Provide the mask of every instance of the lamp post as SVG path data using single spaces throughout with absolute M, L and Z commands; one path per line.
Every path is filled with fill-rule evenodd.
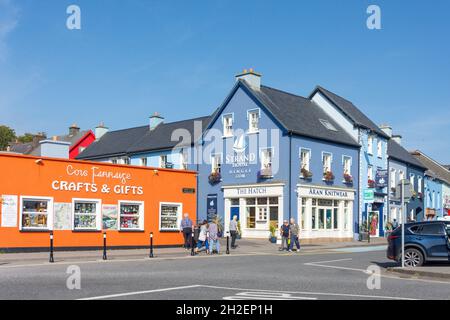
M 104 232 L 103 235 L 103 260 L 107 260 L 106 245 L 106 232 Z
M 154 257 L 153 250 L 153 232 L 150 232 L 150 249 L 149 258 L 153 258 Z
M 54 249 L 53 246 L 53 242 L 54 238 L 53 231 L 50 231 L 50 253 L 49 262 L 52 263 L 54 262 L 54 257 L 53 253 Z

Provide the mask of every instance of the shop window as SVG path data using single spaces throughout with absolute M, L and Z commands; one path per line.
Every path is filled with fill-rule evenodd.
M 311 227 L 313 230 L 317 230 L 318 229 L 317 220 L 318 222 L 317 216 L 317 212 L 316 207 L 314 207 L 312 208 L 311 223 Z
M 349 202 L 350 201 L 346 200 L 344 202 L 344 230 L 347 231 L 349 230 Z
M 246 200 L 246 212 L 247 216 L 246 223 L 247 228 L 252 229 L 254 229 L 256 226 L 256 199 L 254 198 L 249 198 L 247 199 Z
M 230 199 L 230 202 L 232 206 L 239 206 L 239 198 L 234 198 Z
M 21 228 L 25 230 L 41 229 L 48 230 L 53 228 L 52 224 L 53 210 L 53 200 L 50 198 L 26 197 L 21 199 Z
M 119 201 L 120 211 L 120 230 L 143 230 L 143 220 L 144 206 L 143 202 L 125 202 Z
M 160 231 L 178 231 L 180 226 L 182 214 L 182 203 L 160 203 Z
M 266 228 L 268 223 L 278 228 L 279 224 L 278 223 L 279 214 L 278 197 L 263 197 L 259 198 L 249 198 L 245 199 L 246 203 L 246 216 L 247 228 L 254 229 L 258 226 L 262 228 Z
M 313 199 L 312 216 L 312 229 L 326 230 L 334 230 L 339 228 L 339 200 L 321 199 Z M 348 211 L 348 205 L 347 208 Z
M 337 223 L 339 222 L 338 219 L 338 208 L 334 207 L 333 210 L 333 229 L 338 229 L 339 224 Z
M 259 110 L 251 110 L 253 111 L 248 111 L 248 116 L 249 126 L 249 130 L 248 128 L 249 133 L 254 133 L 259 131 L 259 121 L 260 115 Z
M 305 224 L 306 206 L 306 199 L 304 198 L 301 199 L 301 203 L 300 220 L 300 226 L 302 230 L 305 230 L 306 228 Z
M 100 221 L 101 214 L 100 210 L 101 206 L 100 200 L 74 199 L 72 204 L 73 208 L 73 230 L 101 230 L 101 226 Z
M 226 138 L 227 137 L 233 136 L 233 115 L 231 114 L 227 114 L 229 115 L 223 115 L 223 134 Z

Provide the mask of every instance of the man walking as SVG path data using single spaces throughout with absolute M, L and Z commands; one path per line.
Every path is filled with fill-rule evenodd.
M 183 234 L 184 238 L 184 246 L 185 250 L 189 250 L 190 248 L 193 229 L 192 230 L 193 225 L 192 221 L 189 217 L 188 213 L 184 213 L 184 217 L 181 222 L 180 230 Z
M 236 248 L 236 244 L 235 244 L 238 231 L 237 218 L 237 217 L 238 216 L 234 215 L 232 220 L 230 221 L 229 228 L 230 233 L 232 241 L 231 242 L 231 248 L 234 249 Z
M 293 247 L 294 243 L 295 242 L 297 249 L 297 251 L 300 251 L 299 234 L 299 225 L 296 223 L 294 218 L 291 218 L 290 221 L 289 232 L 290 244 L 289 248 L 289 252 L 292 252 Z

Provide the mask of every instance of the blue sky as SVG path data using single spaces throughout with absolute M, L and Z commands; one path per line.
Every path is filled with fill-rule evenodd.
M 263 74 L 263 84 L 306 96 L 319 84 L 351 100 L 377 123 L 389 123 L 402 137 L 407 149 L 420 149 L 441 162 L 450 163 L 450 44 L 448 37 L 450 28 L 450 2 L 445 0 L 425 1 L 366 1 L 356 0 L 340 1 L 186 0 L 180 1 L 122 0 L 0 0 L 0 123 L 14 127 L 18 133 L 44 131 L 50 135 L 63 133 L 73 121 L 83 128 L 92 128 L 102 120 L 111 130 L 146 124 L 151 113 L 158 111 L 169 121 L 210 114 L 223 100 L 234 83 L 234 74 L 251 67 Z M 71 4 L 80 5 L 82 15 L 82 30 L 66 29 L 66 7 Z M 366 29 L 366 10 L 369 4 L 379 4 L 382 15 L 382 30 Z

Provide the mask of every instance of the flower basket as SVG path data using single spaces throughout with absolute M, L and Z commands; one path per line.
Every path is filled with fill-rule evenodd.
M 324 180 L 329 182 L 334 181 L 334 177 L 335 178 L 332 172 L 330 171 L 328 171 L 324 173 L 323 178 Z
M 271 178 L 273 176 L 271 168 L 267 168 L 265 169 L 261 169 L 258 173 L 258 177 L 261 178 Z
M 376 184 L 374 180 L 370 179 L 368 181 L 368 187 L 371 188 L 375 188 L 375 184 Z
M 306 179 L 310 179 L 313 175 L 312 172 L 304 168 L 302 168 L 301 171 L 302 178 Z
M 352 184 L 353 182 L 353 177 L 349 174 L 344 174 L 344 182 L 348 184 Z
M 208 179 L 211 184 L 213 184 L 217 183 L 221 181 L 221 176 L 220 172 L 213 172 L 209 175 Z

